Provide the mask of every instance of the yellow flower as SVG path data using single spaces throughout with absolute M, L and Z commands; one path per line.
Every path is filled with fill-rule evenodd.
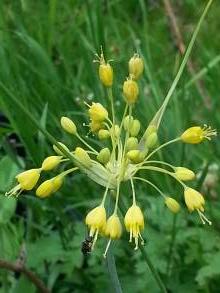
M 194 189 L 187 187 L 184 191 L 184 196 L 186 205 L 190 212 L 194 211 L 195 210 L 199 210 L 203 212 L 204 210 L 205 201 L 203 196 L 197 191 Z
M 97 160 L 103 164 L 105 165 L 106 164 L 109 162 L 111 154 L 109 148 L 103 148 L 99 153 L 97 157 Z
M 93 119 L 89 124 L 89 126 L 91 130 L 92 133 L 95 133 L 102 128 L 103 124 L 102 126 L 102 122 L 97 121 L 93 121 Z
M 36 193 L 37 196 L 43 198 L 50 196 L 51 194 L 56 192 L 61 186 L 63 182 L 63 176 L 59 176 L 59 175 L 51 179 L 45 181 L 37 188 Z
M 13 196 L 13 195 L 17 196 L 24 190 L 30 190 L 34 188 L 34 187 L 37 183 L 40 177 L 40 175 L 41 169 L 37 168 L 35 169 L 31 169 L 23 172 L 17 175 L 16 178 L 19 184 L 13 188 L 8 192 L 6 192 L 5 196 Z
M 57 167 L 59 164 L 61 160 L 61 157 L 59 156 L 50 156 L 48 157 L 43 161 L 42 166 L 42 170 L 47 171 L 51 170 Z
M 130 135 L 134 137 L 137 136 L 140 130 L 141 125 L 139 121 L 140 120 L 135 119 L 135 121 L 134 119 L 129 130 L 130 131 Z
M 128 104 L 134 104 L 137 100 L 139 92 L 138 84 L 134 81 L 135 80 L 129 79 L 125 81 L 123 85 L 123 92 L 125 99 Z
M 71 134 L 75 134 L 77 133 L 77 129 L 75 124 L 72 120 L 67 117 L 61 117 L 61 122 L 60 120 L 62 128 L 67 132 Z
M 89 227 L 89 236 L 93 237 L 93 244 L 92 248 L 93 248 L 98 237 L 98 234 L 101 232 L 105 231 L 106 223 L 106 211 L 103 205 L 99 205 L 88 213 L 85 220 L 86 225 Z
M 134 55 L 129 61 L 129 72 L 131 76 L 135 79 L 138 79 L 143 72 L 144 66 L 144 64 L 142 58 L 140 58 L 138 54 L 134 54 Z
M 134 238 L 135 244 L 135 250 L 138 249 L 138 239 L 140 236 L 141 242 L 142 245 L 144 242 L 144 241 L 141 235 L 141 232 L 144 228 L 144 217 L 140 208 L 135 204 L 133 204 L 128 210 L 125 216 L 124 221 L 126 229 L 130 234 L 130 238 L 129 242 L 132 242 L 132 238 Z
M 184 167 L 176 167 L 175 170 L 174 174 L 177 179 L 184 181 L 189 181 L 195 179 L 195 173 L 189 169 Z
M 100 129 L 98 133 L 98 136 L 100 140 L 104 140 L 109 138 L 110 136 L 110 132 L 109 131 L 104 129 Z
M 139 150 L 131 150 L 129 151 L 128 151 L 126 155 L 127 157 L 132 163 L 137 164 L 143 161 L 144 159 L 144 153 L 143 153 Z
M 168 209 L 174 213 L 178 213 L 180 209 L 180 205 L 179 204 L 176 200 L 171 197 L 166 197 L 165 202 L 166 205 Z
M 117 239 L 121 237 L 122 231 L 122 226 L 119 218 L 115 213 L 108 218 L 105 229 L 105 235 L 111 239 Z
M 74 154 L 76 159 L 77 159 L 77 161 L 83 165 L 83 167 L 89 168 L 90 167 L 91 167 L 92 162 L 88 154 L 83 148 L 79 147 L 78 146 L 75 150 Z
M 90 106 L 89 111 L 89 115 L 91 120 L 94 121 L 98 122 L 102 122 L 108 118 L 108 113 L 106 109 L 99 103 L 92 103 L 92 106 Z
M 104 86 L 109 87 L 111 87 L 113 83 L 113 70 L 110 64 L 109 63 L 105 63 L 105 61 L 101 61 L 99 67 L 99 77 Z
M 209 137 L 214 136 L 218 135 L 217 134 L 216 130 L 213 130 L 212 128 L 205 125 L 202 129 L 200 126 L 196 126 L 188 128 L 180 137 L 183 142 L 191 144 L 196 144 L 201 143 L 204 139 L 208 139 L 208 140 L 212 139 Z

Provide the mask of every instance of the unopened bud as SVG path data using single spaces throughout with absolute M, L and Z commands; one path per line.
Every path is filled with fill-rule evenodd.
M 137 149 L 138 145 L 138 139 L 135 137 L 129 137 L 126 143 L 126 150 L 128 151 Z
M 124 119 L 123 124 L 125 130 L 128 131 L 128 130 L 132 125 L 134 118 L 133 120 L 133 116 L 131 116 L 127 115 Z
M 110 136 L 110 132 L 109 131 L 104 129 L 100 129 L 98 133 L 98 136 L 100 140 L 104 140 L 109 138 Z
M 53 145 L 53 148 L 55 152 L 59 155 L 63 156 L 64 155 L 62 151 L 55 145 Z M 69 148 L 68 150 L 67 146 L 60 142 L 57 143 L 66 151 L 69 152 Z
M 140 130 L 141 125 L 140 124 L 139 120 L 135 119 L 136 120 L 133 120 L 130 130 L 130 135 L 135 137 L 136 136 L 137 136 Z
M 129 79 L 125 81 L 123 85 L 123 92 L 125 99 L 128 104 L 134 104 L 136 101 L 138 97 L 139 91 L 138 85 L 135 80 Z
M 119 125 L 115 124 L 117 125 L 113 125 L 110 130 L 112 137 L 114 135 L 116 139 L 117 139 L 120 133 L 120 129 Z
M 139 150 L 132 150 L 127 153 L 127 158 L 130 159 L 131 162 L 136 164 L 142 162 L 144 159 L 144 154 Z
M 62 117 L 61 120 L 61 125 L 63 129 L 67 132 L 71 134 L 75 134 L 74 135 L 77 133 L 77 129 L 75 124 L 72 120 L 67 117 Z
M 195 173 L 191 170 L 187 168 L 183 167 L 177 167 L 175 168 L 175 172 L 174 174 L 177 179 L 184 181 L 189 181 L 195 179 Z
M 47 171 L 51 170 L 55 168 L 59 165 L 61 158 L 60 156 L 50 156 L 48 157 L 43 161 L 42 166 L 42 170 Z
M 145 146 L 148 150 L 149 149 L 152 148 L 156 145 L 158 141 L 158 137 L 156 132 L 151 133 L 146 139 Z
M 131 76 L 135 79 L 138 79 L 143 72 L 144 66 L 144 64 L 142 58 L 140 58 L 138 54 L 134 54 L 134 55 L 129 61 L 129 72 Z
M 169 210 L 173 212 L 174 213 L 178 213 L 180 209 L 180 206 L 178 202 L 174 199 L 170 197 L 166 197 L 165 202 L 165 203 Z
M 85 167 L 87 168 L 91 167 L 91 165 L 92 163 L 90 158 L 88 154 L 83 148 L 79 147 L 78 146 L 75 150 L 74 154 L 78 162 L 82 164 L 84 168 Z
M 109 149 L 107 148 L 103 148 L 99 153 L 97 157 L 97 160 L 103 164 L 105 164 L 103 165 L 107 164 L 110 158 L 110 156 L 111 154 Z

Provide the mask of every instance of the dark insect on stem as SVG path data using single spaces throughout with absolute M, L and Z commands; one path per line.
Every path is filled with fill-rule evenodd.
M 91 236 L 87 236 L 85 240 L 82 243 L 81 250 L 84 256 L 88 256 L 89 253 L 91 253 L 93 242 L 93 237 Z

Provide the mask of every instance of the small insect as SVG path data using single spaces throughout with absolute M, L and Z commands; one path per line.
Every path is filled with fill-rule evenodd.
M 81 250 L 84 256 L 86 256 L 90 253 L 91 253 L 93 242 L 93 237 L 91 236 L 87 236 L 83 242 L 82 243 Z

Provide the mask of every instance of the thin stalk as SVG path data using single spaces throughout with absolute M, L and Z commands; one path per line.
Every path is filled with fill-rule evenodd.
M 161 290 L 161 292 L 166 293 L 167 293 L 167 290 L 164 284 L 155 268 L 148 255 L 146 251 L 143 246 L 140 246 L 139 248 L 141 251 L 143 257 L 147 264 L 147 266 L 148 266 L 158 285 L 158 286 Z
M 171 239 L 169 249 L 168 255 L 167 266 L 166 273 L 167 271 L 167 277 L 169 277 L 171 264 L 173 256 L 173 250 L 175 242 L 176 236 L 176 228 L 177 220 L 177 216 L 175 213 L 173 216 L 173 221 L 171 235 Z

